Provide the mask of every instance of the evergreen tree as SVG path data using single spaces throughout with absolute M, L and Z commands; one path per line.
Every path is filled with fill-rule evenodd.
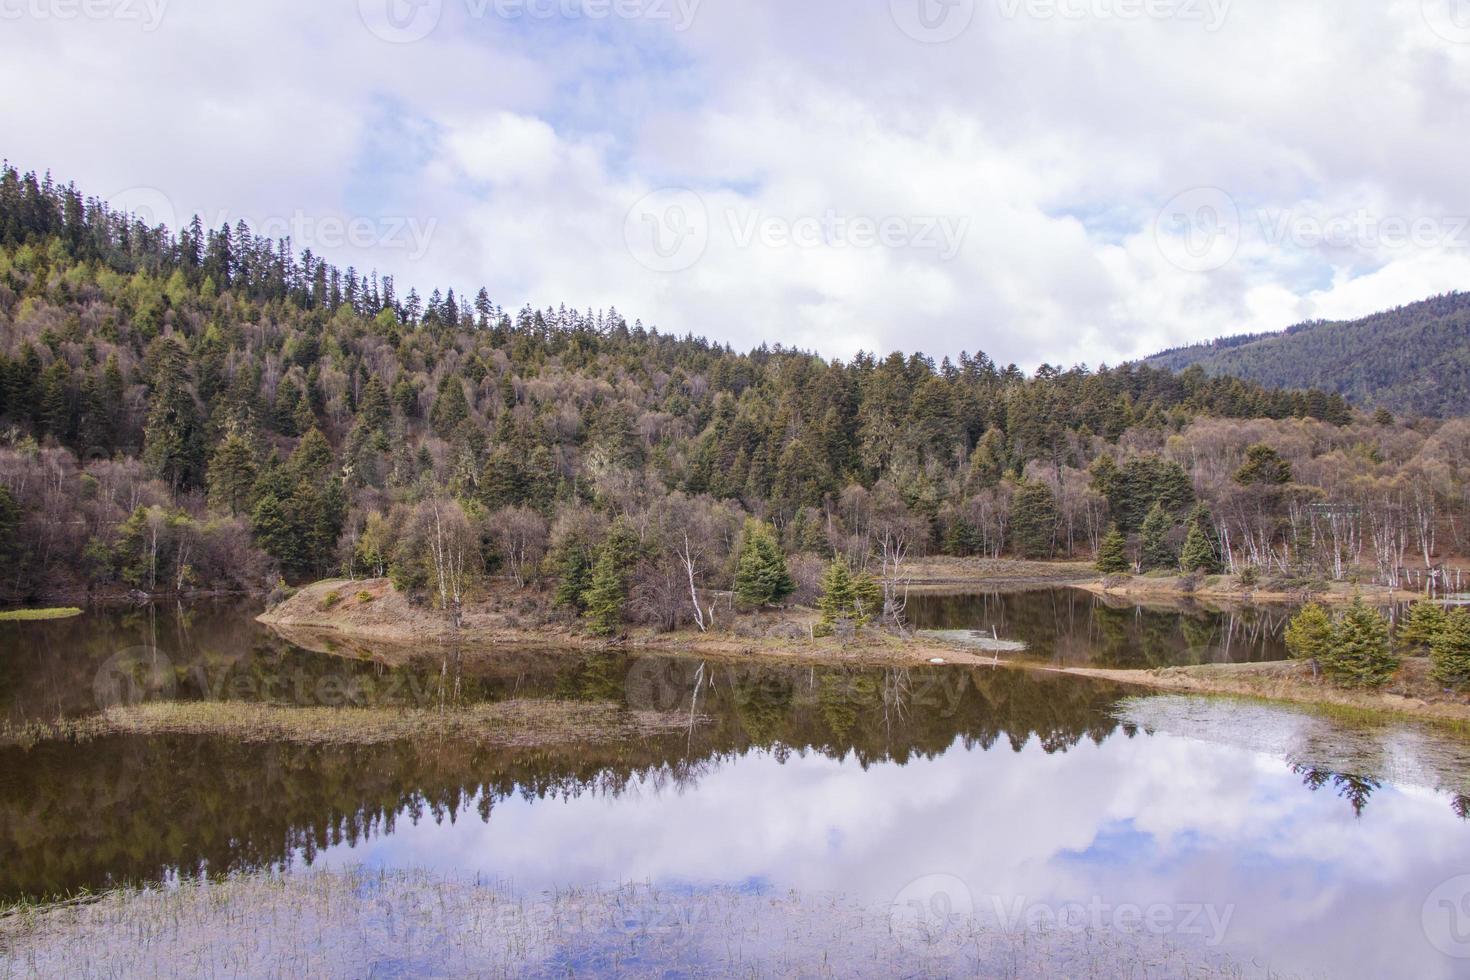
M 1316 603 L 1308 603 L 1289 622 L 1285 631 L 1285 640 L 1288 651 L 1293 658 L 1311 663 L 1315 672 L 1332 647 L 1334 624 L 1324 607 Z
M 1132 567 L 1126 552 L 1126 539 L 1116 525 L 1112 525 L 1100 545 L 1096 559 L 1096 567 L 1099 572 L 1106 574 L 1126 573 Z
M 594 552 L 582 540 L 574 539 L 564 543 L 553 556 L 552 564 L 557 581 L 554 597 L 554 605 L 561 608 L 569 608 L 579 613 L 585 612 L 585 595 L 591 588 L 594 563 Z
M 1168 536 L 1172 529 L 1172 523 L 1162 504 L 1156 503 L 1145 519 L 1141 528 L 1140 551 L 1140 565 L 1143 571 L 1177 568 L 1178 557 L 1168 542 Z
M 621 519 L 613 527 L 600 548 L 583 601 L 589 631 L 598 636 L 613 636 L 621 629 L 627 595 L 627 579 L 637 556 L 637 538 Z
M 1368 606 L 1358 597 L 1334 626 L 1329 649 L 1321 662 L 1325 673 L 1332 679 L 1343 685 L 1376 688 L 1387 682 L 1398 669 L 1399 662 L 1391 647 L 1388 621 L 1379 611 Z
M 1284 485 L 1290 483 L 1293 477 L 1291 466 L 1274 448 L 1261 444 L 1248 446 L 1246 460 L 1234 477 L 1235 481 L 1243 485 L 1261 484 L 1268 485 Z
M 254 452 L 248 440 L 239 433 L 232 433 L 220 443 L 211 460 L 208 472 L 209 501 L 212 506 L 236 516 L 249 510 L 257 473 Z
M 1025 481 L 1016 488 L 1012 501 L 1011 529 L 1015 552 L 1021 557 L 1030 559 L 1051 558 L 1054 552 L 1056 532 L 1059 517 L 1054 495 L 1050 486 L 1040 481 Z
M 170 337 L 156 342 L 151 349 L 156 364 L 149 413 L 144 432 L 143 458 L 151 473 L 176 489 L 189 489 L 198 485 L 202 469 L 202 441 L 194 399 L 186 384 L 186 355 L 181 345 Z
M 1437 603 L 1425 600 L 1414 603 L 1411 607 L 1402 624 L 1398 627 L 1396 638 L 1401 649 L 1416 652 L 1422 652 L 1430 649 L 1434 640 L 1445 627 L 1447 618 L 1444 608 Z
M 1210 512 L 1203 504 L 1198 504 L 1188 520 L 1188 530 L 1180 558 L 1180 567 L 1187 572 L 1199 572 L 1205 574 L 1218 574 L 1221 570 L 1220 549 Z
M 1470 685 L 1470 613 L 1462 607 L 1443 618 L 1441 627 L 1430 643 L 1430 648 L 1433 666 L 1432 675 L 1436 681 L 1456 689 L 1462 689 Z
M 762 522 L 749 518 L 745 524 L 739 550 L 734 586 L 736 598 L 743 604 L 757 607 L 779 603 L 791 595 L 796 589 L 787 569 L 786 559 L 772 530 Z

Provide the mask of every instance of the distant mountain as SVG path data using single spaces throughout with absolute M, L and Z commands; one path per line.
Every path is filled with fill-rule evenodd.
M 1212 375 L 1230 375 L 1277 388 L 1316 388 L 1339 393 L 1360 406 L 1441 417 L 1470 414 L 1470 293 L 1453 292 L 1353 321 L 1313 321 L 1274 333 L 1226 337 L 1212 342 L 1169 350 L 1146 359 L 1147 365 L 1178 371 L 1196 364 Z

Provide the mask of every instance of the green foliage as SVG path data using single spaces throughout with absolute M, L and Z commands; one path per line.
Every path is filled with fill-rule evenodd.
M 795 591 L 795 583 L 789 574 L 785 557 L 772 528 L 756 519 L 748 519 L 744 526 L 738 554 L 734 588 L 736 599 L 747 606 L 763 606 L 777 604 L 783 601 Z
M 557 581 L 554 597 L 554 605 L 561 608 L 569 608 L 579 613 L 585 612 L 584 596 L 591 587 L 594 562 L 594 550 L 578 538 L 566 542 L 551 555 L 552 568 Z
M 1030 559 L 1051 558 L 1054 554 L 1059 516 L 1054 494 L 1050 486 L 1042 481 L 1026 481 L 1017 487 L 1012 500 L 1011 525 L 1014 547 L 1019 556 Z
M 1346 686 L 1377 688 L 1386 683 L 1398 669 L 1399 662 L 1391 647 L 1388 621 L 1382 613 L 1357 598 L 1335 623 L 1329 649 L 1320 661 L 1328 678 Z
M 1396 635 L 1400 648 L 1408 651 L 1421 652 L 1429 650 L 1434 640 L 1445 627 L 1447 617 L 1444 607 L 1432 601 L 1420 601 L 1413 604 L 1397 630 Z
M 1185 571 L 1206 574 L 1217 574 L 1221 571 L 1220 548 L 1209 510 L 1201 503 L 1190 516 L 1186 537 L 1180 557 L 1180 567 Z
M 1470 685 L 1470 612 L 1463 607 L 1444 617 L 1442 625 L 1430 642 L 1432 662 L 1432 676 L 1440 683 L 1456 689 L 1463 689 Z
M 1316 603 L 1308 603 L 1288 622 L 1285 632 L 1286 647 L 1293 658 L 1320 664 L 1330 651 L 1333 641 L 1333 621 L 1324 607 Z
M 1155 355 L 1146 362 L 1157 368 L 1181 370 L 1196 364 L 1211 376 L 1231 376 L 1278 388 L 1319 388 L 1334 395 L 1310 399 L 1308 414 L 1331 423 L 1343 420 L 1342 395 L 1359 404 L 1384 406 L 1384 410 L 1444 417 L 1470 414 L 1470 363 L 1463 338 L 1470 335 L 1470 293 L 1458 292 L 1438 296 L 1351 322 L 1306 322 L 1279 333 L 1231 337 Z
M 1144 572 L 1171 569 L 1178 567 L 1178 556 L 1167 539 L 1175 526 L 1161 503 L 1156 503 L 1149 512 L 1143 523 L 1140 534 L 1140 567 Z
M 824 574 L 818 607 L 822 614 L 817 630 L 818 635 L 830 635 L 840 622 L 849 622 L 857 629 L 868 624 L 882 612 L 882 588 L 871 575 L 865 572 L 854 573 L 845 557 L 839 556 L 832 561 Z
M 208 475 L 208 489 L 210 506 L 233 515 L 248 513 L 251 508 L 255 482 L 258 474 L 254 451 L 248 440 L 238 433 L 231 433 L 219 445 L 211 458 Z
M 1127 544 L 1126 539 L 1117 526 L 1112 525 L 1099 546 L 1095 566 L 1099 572 L 1106 574 L 1126 573 L 1132 566 L 1127 555 Z
M 1278 451 L 1268 445 L 1256 444 L 1247 448 L 1246 460 L 1234 476 L 1235 481 L 1242 485 L 1257 485 L 1280 486 L 1292 482 L 1293 474 L 1290 464 L 1280 456 Z
M 615 523 L 598 551 L 587 590 L 582 599 L 588 631 L 597 636 L 613 636 L 621 630 L 628 589 L 627 580 L 637 556 L 638 544 L 636 536 L 623 520 Z
M 1121 468 L 1111 456 L 1103 455 L 1096 460 L 1091 469 L 1091 488 L 1108 499 L 1110 513 L 1118 526 L 1125 534 L 1139 531 L 1147 515 L 1156 506 L 1162 506 L 1170 516 L 1180 516 L 1195 500 L 1195 493 L 1188 475 L 1178 463 L 1156 455 L 1141 455 L 1128 458 Z

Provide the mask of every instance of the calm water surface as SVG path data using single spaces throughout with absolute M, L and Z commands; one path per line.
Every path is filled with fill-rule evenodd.
M 254 624 L 247 609 L 207 605 L 90 615 L 68 622 L 0 625 L 0 715 L 8 724 L 95 712 L 146 657 L 148 688 L 129 695 L 286 701 L 295 704 L 430 704 L 526 697 L 618 702 L 630 708 L 691 712 L 702 721 L 674 734 L 627 744 L 508 750 L 437 741 L 369 746 L 250 745 L 203 737 L 116 737 L 83 744 L 0 745 L 0 897 L 39 896 L 209 871 L 365 866 L 501 879 L 528 894 L 580 885 L 646 882 L 669 888 L 831 893 L 881 908 L 916 893 L 996 921 L 1085 907 L 1108 928 L 1135 907 L 1165 917 L 1170 940 L 1225 951 L 1248 968 L 1311 976 L 1450 977 L 1469 975 L 1470 891 L 1453 880 L 1470 872 L 1470 769 L 1462 743 L 1413 727 L 1350 728 L 1299 712 L 1179 698 L 1138 698 L 1115 686 L 1002 668 L 848 669 L 737 665 L 623 655 L 519 654 L 492 662 L 435 652 L 398 667 L 291 645 Z M 909 607 L 920 624 L 987 628 L 1061 650 L 1063 659 L 1126 665 L 1174 662 L 1228 647 L 1230 657 L 1269 659 L 1274 629 L 1114 608 L 1051 594 Z
M 966 629 L 1028 644 L 1027 657 L 1063 664 L 1129 669 L 1216 663 L 1266 662 L 1288 658 L 1282 634 L 1292 611 L 1287 607 L 1247 606 L 1221 611 L 1186 599 L 1147 607 L 1071 587 L 991 594 L 951 594 L 917 593 L 910 596 L 906 612 L 911 623 L 921 629 Z

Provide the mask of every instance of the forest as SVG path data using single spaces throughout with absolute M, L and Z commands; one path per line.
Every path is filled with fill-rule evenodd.
M 743 549 L 789 555 L 796 598 L 808 602 L 833 556 L 888 577 L 920 555 L 1092 559 L 1107 537 L 1131 567 L 1208 548 L 1208 566 L 1280 576 L 1373 576 L 1386 582 L 1466 551 L 1470 423 L 1367 415 L 1334 392 L 1275 389 L 1193 368 L 998 365 L 985 355 L 857 354 L 847 363 L 773 345 L 742 353 L 693 335 L 663 332 L 611 309 L 501 308 L 487 289 L 418 291 L 255 235 L 247 226 L 150 228 L 67 185 L 5 165 L 0 175 L 0 598 L 256 590 L 332 576 L 390 576 L 401 588 L 451 610 L 489 580 L 554 594 L 570 617 L 605 599 L 600 618 L 670 628 L 701 621 L 701 595 L 734 585 Z
M 1470 414 L 1470 293 L 1454 292 L 1347 322 L 1312 321 L 1275 333 L 1236 336 L 1167 351 L 1149 358 L 1147 363 L 1160 369 L 1179 370 L 1198 365 L 1212 375 L 1236 376 L 1273 387 L 1319 387 L 1342 395 L 1361 407 L 1443 418 Z

